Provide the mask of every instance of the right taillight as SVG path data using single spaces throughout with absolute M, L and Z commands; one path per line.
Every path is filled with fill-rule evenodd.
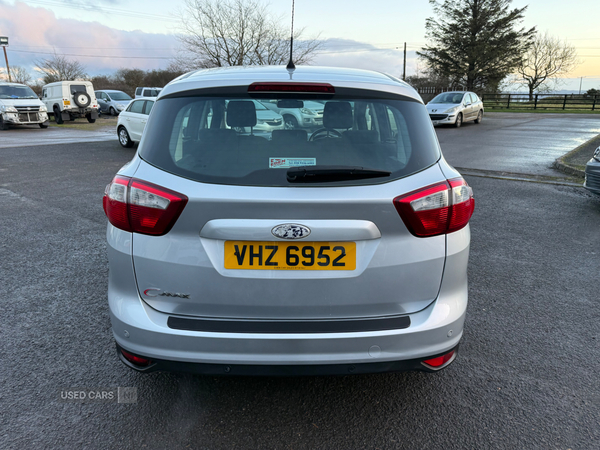
M 188 198 L 184 195 L 148 182 L 121 176 L 116 176 L 106 188 L 103 203 L 105 214 L 112 225 L 125 231 L 158 236 L 166 234 L 172 228 L 187 203 Z
M 474 202 L 472 190 L 463 178 L 457 178 L 428 186 L 395 198 L 393 202 L 396 209 L 410 232 L 417 237 L 430 237 L 457 231 L 466 226 L 474 210 Z

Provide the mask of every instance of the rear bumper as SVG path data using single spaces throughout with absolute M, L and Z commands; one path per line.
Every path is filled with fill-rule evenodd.
M 194 319 L 156 311 L 141 299 L 136 284 L 131 255 L 131 234 L 108 226 L 110 268 L 108 298 L 113 334 L 118 346 L 130 353 L 152 360 L 154 364 L 144 369 L 125 362 L 130 368 L 147 372 L 160 370 L 215 374 L 264 375 L 339 374 L 409 370 L 428 370 L 421 362 L 432 357 L 444 354 L 457 347 L 462 336 L 468 298 L 467 277 L 470 232 L 468 227 L 447 236 L 447 254 L 442 283 L 436 300 L 422 310 L 405 315 L 410 321 L 408 325 L 400 327 L 390 320 L 391 325 L 359 330 L 320 329 L 309 332 L 247 329 L 243 332 L 224 329 L 186 329 L 169 327 L 169 318 Z
M 174 372 L 184 372 L 202 375 L 249 376 L 327 376 L 412 371 L 436 372 L 445 368 L 453 362 L 457 355 L 459 346 L 455 346 L 453 356 L 447 363 L 440 367 L 435 369 L 422 362 L 442 355 L 432 355 L 426 358 L 396 361 L 370 363 L 348 364 L 293 365 L 258 365 L 224 364 L 191 363 L 177 361 L 155 360 L 147 367 L 136 366 L 127 360 L 121 352 L 121 348 L 117 343 L 116 348 L 119 359 L 127 366 L 134 370 L 145 373 L 149 373 L 161 371 Z
M 600 195 L 600 162 L 592 158 L 586 165 L 585 174 L 585 180 L 584 187 L 589 190 L 589 191 Z

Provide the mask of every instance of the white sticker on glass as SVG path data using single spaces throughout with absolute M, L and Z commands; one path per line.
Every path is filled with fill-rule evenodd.
M 269 160 L 269 168 L 289 168 L 307 166 L 312 166 L 316 165 L 316 158 L 282 158 L 271 157 Z

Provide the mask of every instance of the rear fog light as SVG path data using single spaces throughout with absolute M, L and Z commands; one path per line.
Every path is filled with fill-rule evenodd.
M 446 354 L 438 357 L 423 361 L 422 363 L 425 365 L 435 369 L 440 368 L 450 361 L 455 354 L 455 350 L 453 348 L 453 350 Z
M 122 349 L 121 348 L 121 352 L 125 359 L 135 365 L 144 367 L 149 365 L 153 362 L 149 359 L 145 358 L 134 355 Z

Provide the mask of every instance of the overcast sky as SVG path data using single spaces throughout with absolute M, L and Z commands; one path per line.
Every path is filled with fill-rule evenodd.
M 9 64 L 33 68 L 36 58 L 47 57 L 54 51 L 78 60 L 85 65 L 90 74 L 110 74 L 120 67 L 148 69 L 166 68 L 178 45 L 174 35 L 177 30 L 177 11 L 183 8 L 184 0 L 30 0 L 16 2 L 12 0 L 0 0 L 0 35 L 10 37 Z M 314 60 L 313 64 L 353 67 L 383 71 L 398 76 L 402 76 L 402 46 L 407 41 L 408 52 L 407 75 L 413 75 L 420 69 L 414 52 L 425 44 L 425 19 L 432 16 L 432 8 L 427 0 L 402 1 L 398 0 L 296 0 L 295 17 L 295 28 L 305 27 L 305 35 L 326 40 L 325 45 Z M 600 34 L 596 21 L 600 14 L 600 0 L 570 0 L 567 7 L 564 0 L 514 0 L 513 7 L 529 5 L 523 25 L 527 27 L 535 26 L 567 41 L 577 47 L 581 63 L 561 88 L 578 90 L 581 82 L 584 91 L 590 88 L 600 88 Z M 291 0 L 272 0 L 269 5 L 274 14 L 288 24 L 291 19 Z

